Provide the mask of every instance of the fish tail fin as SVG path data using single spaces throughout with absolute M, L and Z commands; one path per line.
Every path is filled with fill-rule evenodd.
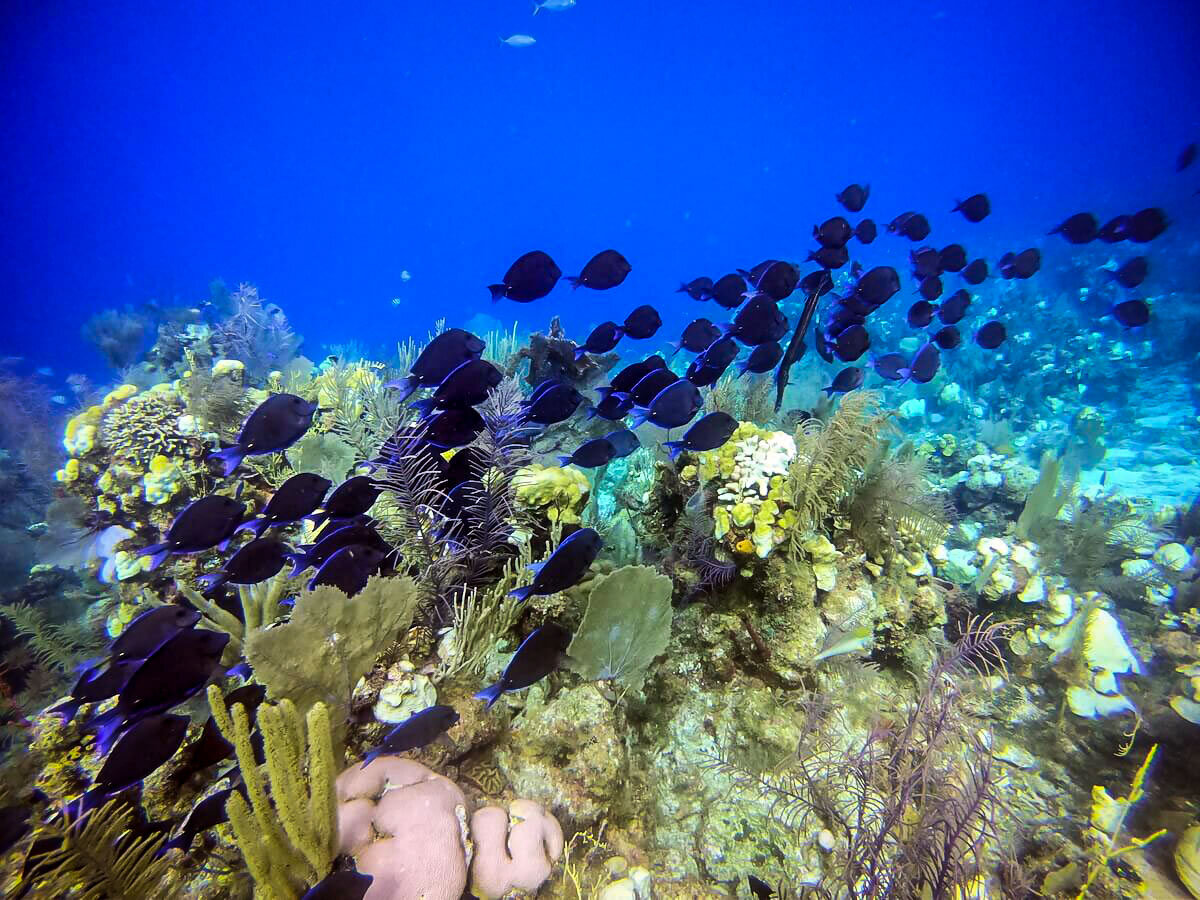
M 556 458 L 558 458 L 560 467 L 564 467 L 570 464 L 572 460 L 572 456 L 568 455 L 560 455 Z
M 668 441 L 663 444 L 668 450 L 670 460 L 673 462 L 677 461 L 684 449 L 682 445 L 682 441 Z
M 678 342 L 668 342 L 668 346 L 672 347 L 673 350 L 669 359 L 673 359 L 676 354 L 682 349 L 682 341 Z
M 504 284 L 493 284 L 487 286 L 490 293 L 492 302 L 497 302 L 505 297 L 507 292 L 507 286 Z
M 509 592 L 509 596 L 515 597 L 519 603 L 523 603 L 532 595 L 533 589 L 532 585 L 520 587 Z
M 389 382 L 384 387 L 401 391 L 401 395 L 397 399 L 397 403 L 403 403 L 415 390 L 417 385 L 411 375 L 407 377 Z
M 361 768 L 366 768 L 366 766 L 376 758 L 381 755 L 381 751 L 376 749 L 370 751 L 364 756 Z
M 201 576 L 195 579 L 197 583 L 201 586 L 203 592 L 207 592 L 216 588 L 225 583 L 226 574 L 219 572 Z
M 578 288 L 581 284 L 580 277 L 574 276 L 566 276 L 566 279 L 573 289 Z
M 574 351 L 574 360 L 578 362 L 586 356 L 588 352 L 585 347 L 576 347 Z
M 82 702 L 72 697 L 70 697 L 46 710 L 49 713 L 60 715 L 64 724 L 69 723 L 73 720 Z
M 222 468 L 222 473 L 225 478 L 231 475 L 239 466 L 245 454 L 239 446 L 235 446 L 209 454 L 208 459 L 220 461 Z
M 473 698 L 486 701 L 485 709 L 490 709 L 503 693 L 502 682 L 498 682 L 476 693 Z
M 599 414 L 594 406 L 591 406 L 587 411 L 585 417 L 585 421 L 589 421 L 597 417 Z
M 610 386 L 603 386 L 595 389 L 599 399 L 602 403 L 613 392 L 613 388 Z
M 835 392 L 835 388 L 831 385 L 821 389 L 827 397 L 831 396 Z
M 147 570 L 154 570 L 166 559 L 169 554 L 169 544 L 165 543 L 160 543 L 148 546 L 139 552 L 137 556 L 150 556 L 150 562 Z
M 250 531 L 255 539 L 260 538 L 262 533 L 269 526 L 269 522 L 263 517 L 256 517 L 240 524 L 235 529 L 235 533 L 243 531 Z
M 681 282 L 680 287 L 676 289 L 676 292 L 689 293 L 689 289 L 687 283 Z
M 635 429 L 649 420 L 650 410 L 644 407 L 636 407 L 631 414 L 631 420 L 630 430 Z
M 426 418 L 430 415 L 434 408 L 435 402 L 434 398 L 427 398 L 409 403 L 409 407 L 417 411 L 422 419 Z
M 962 207 L 962 202 L 959 198 L 955 198 L 955 206 L 949 211 L 954 212 L 959 211 Z
M 739 367 L 739 377 L 746 375 L 750 370 L 750 364 L 748 360 Z
M 728 323 L 718 323 L 718 326 L 722 332 L 723 335 L 727 335 L 734 331 L 738 326 L 734 323 L 730 322 Z
M 541 7 L 539 3 L 535 1 L 533 4 L 533 11 L 532 15 L 536 15 L 539 11 Z
M 96 746 L 102 756 L 107 755 L 110 750 L 127 723 L 115 708 L 102 714 L 88 723 L 88 728 L 94 732 Z

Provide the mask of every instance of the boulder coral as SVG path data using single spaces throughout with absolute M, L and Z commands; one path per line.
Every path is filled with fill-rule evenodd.
M 354 856 L 358 871 L 374 877 L 364 900 L 405 900 L 418 897 L 428 900 L 458 900 L 466 889 L 469 875 L 473 890 L 478 896 L 499 898 L 513 889 L 534 892 L 547 880 L 563 849 L 563 833 L 556 819 L 534 801 L 517 799 L 506 810 L 496 807 L 481 808 L 469 817 L 465 795 L 455 783 L 413 760 L 385 756 L 345 770 L 337 779 L 339 851 Z
M 580 522 L 580 515 L 587 501 L 590 490 L 590 483 L 585 475 L 576 468 L 533 464 L 519 469 L 513 480 L 518 505 L 543 515 L 552 523 L 574 524 Z

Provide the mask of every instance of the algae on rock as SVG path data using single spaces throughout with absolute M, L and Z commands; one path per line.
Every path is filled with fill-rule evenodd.
M 289 698 L 303 711 L 322 701 L 339 710 L 347 706 L 357 680 L 369 670 L 378 655 L 410 625 L 418 603 L 418 591 L 412 578 L 372 577 L 362 591 L 352 599 L 333 586 L 321 586 L 312 591 L 302 591 L 296 600 L 289 623 L 250 634 L 246 642 L 246 657 L 257 677 L 266 686 L 271 699 Z
M 568 649 L 571 668 L 588 680 L 617 680 L 632 688 L 640 687 L 648 667 L 658 655 L 665 651 L 670 637 L 672 610 L 672 581 L 648 566 L 625 566 L 599 581 L 590 593 L 587 609 Z

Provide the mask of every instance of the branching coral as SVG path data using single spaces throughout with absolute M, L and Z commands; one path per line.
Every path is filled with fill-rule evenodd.
M 264 304 L 254 286 L 244 283 L 228 297 L 234 312 L 216 327 L 212 340 L 213 347 L 223 357 L 243 361 L 251 383 L 261 383 L 271 371 L 284 369 L 299 349 L 302 339 L 292 331 L 282 310 L 274 304 Z

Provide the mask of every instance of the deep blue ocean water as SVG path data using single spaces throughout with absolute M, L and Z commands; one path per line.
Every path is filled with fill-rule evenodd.
M 158 300 L 196 303 L 213 278 L 251 282 L 285 310 L 315 359 L 322 345 L 356 338 L 376 347 L 428 331 L 438 314 L 460 324 L 480 312 L 541 329 L 555 313 L 580 340 L 590 325 L 648 301 L 659 305 L 673 333 L 696 312 L 674 289 L 681 279 L 750 265 L 765 257 L 804 258 L 812 224 L 840 211 L 831 194 L 853 180 L 873 185 L 866 213 L 882 223 L 908 208 L 925 212 L 933 224 L 932 244 L 964 239 L 973 256 L 1042 245 L 1050 267 L 1070 249 L 1044 232 L 1073 212 L 1088 209 L 1102 218 L 1158 204 L 1174 224 L 1153 250 L 1161 256 L 1193 239 L 1200 167 L 1177 176 L 1175 157 L 1200 131 L 1200 15 L 1190 2 L 863 2 L 825 3 L 581 0 L 573 10 L 535 15 L 525 0 L 372 4 L 5 2 L 0 17 L 0 120 L 5 124 L 0 172 L 0 273 L 6 297 L 0 352 L 63 371 L 104 372 L 103 362 L 78 336 L 81 321 L 103 308 Z M 534 305 L 491 304 L 485 289 L 524 250 L 542 247 L 573 275 L 596 250 L 619 248 L 635 267 L 626 284 L 606 295 L 560 287 Z M 977 227 L 948 212 L 955 198 L 987 190 L 995 212 Z M 883 234 L 855 258 L 903 264 L 909 243 Z M 517 32 L 536 36 L 536 46 L 513 49 L 497 39 Z

